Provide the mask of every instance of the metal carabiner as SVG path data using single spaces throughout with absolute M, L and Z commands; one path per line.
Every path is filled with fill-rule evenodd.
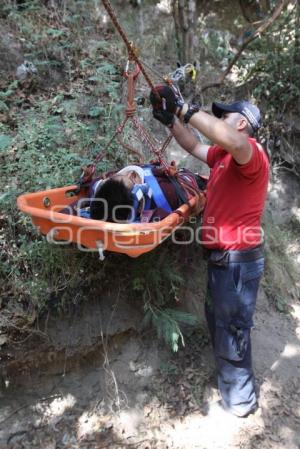
M 127 78 L 128 87 L 127 106 L 126 110 L 125 112 L 127 117 L 131 117 L 135 114 L 136 110 L 136 106 L 134 98 L 136 81 L 139 74 L 141 70 L 138 64 L 136 62 L 135 65 L 134 71 L 129 73 L 129 68 L 130 60 L 128 60 L 125 68 L 124 77 Z
M 129 73 L 129 69 L 131 60 L 129 59 L 128 59 L 126 64 L 124 73 L 123 74 L 124 77 L 127 78 L 131 75 L 133 76 L 133 80 L 136 80 L 141 70 L 139 65 L 136 62 L 135 64 L 134 71 Z

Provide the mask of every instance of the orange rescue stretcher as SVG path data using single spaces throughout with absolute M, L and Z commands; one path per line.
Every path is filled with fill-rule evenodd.
M 99 251 L 100 259 L 104 258 L 104 251 L 116 252 L 126 254 L 131 257 L 137 257 L 154 249 L 167 238 L 192 215 L 197 214 L 203 210 L 205 203 L 205 193 L 198 191 L 190 197 L 187 202 L 158 222 L 144 223 L 132 223 L 120 224 L 85 218 L 78 215 L 67 214 L 60 212 L 74 202 L 86 198 L 86 190 L 75 185 L 20 195 L 17 201 L 18 209 L 31 217 L 34 225 L 38 228 L 40 233 L 46 236 L 49 242 L 60 244 L 77 243 L 79 249 L 87 251 Z M 135 62 L 135 70 L 129 73 L 129 63 L 132 62 L 132 50 L 131 50 L 124 75 L 128 83 L 128 91 L 127 106 L 124 119 L 107 145 L 107 149 L 115 137 L 121 135 L 128 120 L 131 120 L 134 128 L 138 133 L 142 141 L 147 144 L 157 159 L 161 161 L 166 168 L 169 168 L 163 161 L 161 156 L 172 137 L 171 133 L 160 149 L 157 149 L 157 143 L 142 125 L 135 115 L 136 111 L 136 106 L 134 98 L 135 85 L 140 71 L 146 76 L 140 61 L 137 64 L 137 56 L 133 58 Z M 96 157 L 94 164 L 90 164 L 86 182 L 95 174 L 96 165 L 105 154 L 106 149 Z M 128 150 L 128 146 L 119 138 L 119 143 Z M 147 77 L 147 82 L 155 92 L 155 88 Z M 141 155 L 136 150 L 129 148 L 131 152 Z
M 62 244 L 77 243 L 79 249 L 85 251 L 98 251 L 102 261 L 104 257 L 104 251 L 108 251 L 126 254 L 131 257 L 137 257 L 154 249 L 194 214 L 198 214 L 205 206 L 205 194 L 200 192 L 189 200 L 189 204 L 182 205 L 159 222 L 119 224 L 75 216 L 59 212 L 77 200 L 84 199 L 84 192 L 76 193 L 77 185 L 65 187 L 25 194 L 18 197 L 17 204 L 19 209 L 31 217 L 33 223 L 38 229 L 41 234 L 45 235 L 50 243 Z

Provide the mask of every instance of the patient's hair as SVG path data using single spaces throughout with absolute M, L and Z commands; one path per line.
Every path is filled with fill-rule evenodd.
M 101 185 L 99 187 L 95 195 L 95 199 L 91 201 L 90 210 L 90 215 L 92 219 L 105 220 L 109 222 L 125 222 L 129 217 L 130 213 L 130 209 L 133 205 L 133 201 L 130 195 L 130 191 L 124 184 L 122 180 L 108 179 Z M 97 199 L 103 200 L 105 201 L 97 201 Z M 115 214 L 113 212 L 115 208 Z

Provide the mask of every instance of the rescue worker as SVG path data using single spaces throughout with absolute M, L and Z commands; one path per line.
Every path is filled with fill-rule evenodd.
M 218 377 L 218 386 L 221 398 L 218 407 L 240 417 L 245 417 L 256 410 L 258 406 L 252 365 L 250 332 L 253 325 L 253 317 L 259 284 L 264 269 L 263 238 L 261 219 L 266 199 L 269 174 L 269 160 L 267 154 L 253 136 L 261 125 L 261 117 L 259 109 L 248 101 L 237 101 L 231 104 L 213 103 L 212 108 L 213 116 L 203 111 L 196 105 L 183 103 L 170 86 L 162 85 L 156 87 L 156 93 L 151 91 L 150 98 L 153 108 L 153 116 L 168 128 L 182 148 L 195 157 L 208 164 L 211 170 L 207 188 L 207 200 L 203 215 L 202 242 L 207 253 L 208 263 L 208 298 L 205 305 L 205 311 L 214 351 Z M 204 145 L 198 141 L 187 124 L 196 129 L 211 141 L 213 145 Z

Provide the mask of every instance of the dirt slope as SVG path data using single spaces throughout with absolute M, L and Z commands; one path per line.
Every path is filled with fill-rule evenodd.
M 282 315 L 271 309 L 262 290 L 259 298 L 253 335 L 254 363 L 260 395 L 260 408 L 256 414 L 245 419 L 207 415 L 205 410 L 208 403 L 218 398 L 215 386 L 214 367 L 210 347 L 204 335 L 196 334 L 191 336 L 186 347 L 174 356 L 150 334 L 138 334 L 139 314 L 132 309 L 131 318 L 124 320 L 124 307 L 128 309 L 128 305 L 119 300 L 105 299 L 84 308 L 80 314 L 80 321 L 77 313 L 60 325 L 53 342 L 54 347 L 64 346 L 64 357 L 48 360 L 43 369 L 29 369 L 15 376 L 7 376 L 1 395 L 0 424 L 0 448 L 121 448 L 125 447 L 146 448 L 210 449 L 249 448 L 299 449 L 300 403 L 300 380 L 298 375 L 300 366 L 300 304 L 294 304 L 291 316 Z M 49 323 L 49 335 L 57 326 L 52 328 L 54 323 Z M 41 355 L 36 347 L 36 361 Z

